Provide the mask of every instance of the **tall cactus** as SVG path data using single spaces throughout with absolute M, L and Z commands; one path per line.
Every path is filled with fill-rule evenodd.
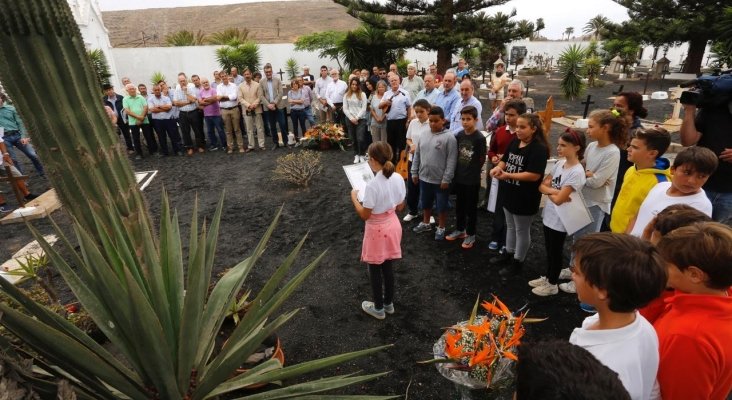
M 138 229 L 147 229 L 150 225 L 149 214 L 127 158 L 100 103 L 101 91 L 95 84 L 94 72 L 88 60 L 80 32 L 66 0 L 0 0 L 0 73 L 0 80 L 13 99 L 30 132 L 53 186 L 65 208 L 83 228 L 93 232 L 99 222 L 108 233 L 112 230 L 111 221 L 103 217 L 94 219 L 93 213 L 103 216 L 102 210 L 111 207 L 117 208 L 135 237 L 144 237 Z

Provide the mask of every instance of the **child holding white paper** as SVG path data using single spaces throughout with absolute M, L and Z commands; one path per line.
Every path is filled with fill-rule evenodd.
M 558 280 L 562 265 L 562 257 L 564 244 L 567 234 L 567 229 L 557 211 L 557 207 L 571 200 L 570 195 L 574 192 L 580 192 L 586 181 L 585 171 L 581 162 L 586 145 L 585 136 L 569 129 L 560 136 L 557 147 L 558 157 L 566 158 L 557 162 L 554 166 L 551 173 L 547 175 L 539 188 L 540 193 L 547 195 L 547 199 L 543 213 L 543 225 L 547 258 L 547 275 L 528 282 L 534 294 L 541 296 L 554 295 L 558 293 Z

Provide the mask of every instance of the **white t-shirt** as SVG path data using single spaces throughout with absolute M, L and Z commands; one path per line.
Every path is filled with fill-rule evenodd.
M 618 329 L 596 330 L 589 330 L 590 327 L 598 322 L 599 318 L 598 314 L 589 317 L 584 320 L 581 328 L 575 328 L 569 340 L 573 344 L 583 347 L 596 357 L 600 362 L 617 373 L 621 381 L 633 400 L 639 400 L 660 399 L 660 393 L 656 378 L 659 362 L 658 338 L 652 325 L 642 316 L 637 311 L 635 321 L 629 325 Z
M 581 192 L 586 180 L 584 166 L 580 163 L 568 168 L 564 168 L 566 160 L 561 160 L 554 164 L 551 174 L 552 178 L 551 187 L 560 191 L 564 186 L 571 186 L 575 192 Z M 557 213 L 556 209 L 557 205 L 552 202 L 551 200 L 547 199 L 543 211 L 543 224 L 548 227 L 556 231 L 563 232 L 567 231 Z
M 620 150 L 614 143 L 604 147 L 599 147 L 596 141 L 587 145 L 585 152 L 585 169 L 593 172 L 593 176 L 587 179 L 582 192 L 587 207 L 599 206 L 605 214 L 610 214 L 611 210 L 610 207 L 616 185 L 620 156 Z
M 363 207 L 371 209 L 373 214 L 381 214 L 394 208 L 403 202 L 406 194 L 406 190 L 403 178 L 395 172 L 387 179 L 380 170 L 372 180 L 367 183 L 364 194 Z
M 424 122 L 420 122 L 416 117 L 410 121 L 407 131 L 406 135 L 406 139 L 410 139 L 413 143 L 412 148 L 416 149 L 419 143 L 420 135 L 427 134 L 431 133 L 431 129 L 429 125 L 429 119 Z M 409 156 L 409 161 L 412 161 L 414 155 L 410 153 Z
M 674 204 L 685 204 L 694 208 L 702 212 L 710 217 L 712 216 L 712 204 L 702 188 L 698 193 L 687 196 L 670 196 L 666 193 L 671 186 L 671 182 L 660 182 L 652 188 L 641 205 L 633 228 L 630 234 L 638 237 L 642 236 L 643 231 L 647 225 L 656 215 L 667 207 Z

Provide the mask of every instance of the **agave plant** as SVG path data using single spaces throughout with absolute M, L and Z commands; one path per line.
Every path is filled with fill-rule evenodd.
M 213 33 L 208 36 L 207 43 L 215 45 L 225 45 L 234 42 L 242 43 L 249 40 L 249 30 L 245 28 L 240 29 L 238 28 L 226 28 L 225 30 L 218 32 Z
M 584 84 L 582 78 L 584 67 L 584 61 L 586 53 L 584 49 L 580 46 L 575 44 L 568 47 L 561 53 L 558 61 L 559 65 L 559 69 L 562 79 L 560 83 L 560 88 L 567 99 L 574 99 L 581 95 L 584 89 Z
M 205 399 L 255 383 L 277 381 L 379 351 L 379 347 L 284 367 L 277 360 L 268 361 L 235 378 L 229 378 L 238 364 L 270 333 L 294 316 L 295 310 L 276 317 L 274 313 L 317 264 L 319 257 L 285 283 L 284 278 L 296 259 L 303 242 L 299 244 L 266 283 L 224 347 L 215 350 L 214 341 L 231 301 L 262 251 L 275 226 L 277 217 L 251 256 L 225 274 L 208 295 L 223 197 L 209 226 L 204 222 L 199 235 L 197 207 L 194 208 L 187 262 L 184 261 L 177 215 L 171 211 L 164 193 L 159 235 L 153 226 L 152 219 L 112 125 L 98 103 L 98 90 L 82 39 L 66 0 L 0 0 L 0 77 L 27 123 L 34 128 L 32 137 L 60 200 L 72 219 L 79 250 L 54 226 L 71 257 L 67 261 L 33 229 L 29 228 L 77 298 L 120 354 L 119 359 L 62 317 L 32 301 L 7 281 L 0 279 L 0 289 L 27 311 L 29 316 L 0 303 L 0 323 L 35 352 L 34 369 L 46 372 L 46 376 L 28 375 L 34 386 L 46 390 L 57 387 L 45 379 L 48 375 L 71 381 L 81 399 Z M 248 399 L 283 398 L 303 396 L 366 381 L 382 374 L 358 376 L 346 375 L 293 385 L 254 395 Z M 78 98 L 73 105 L 62 102 L 47 102 L 48 96 Z M 37 75 L 27 65 L 39 65 L 48 73 Z M 8 349 L 8 341 L 0 341 L 0 348 Z
M 206 38 L 202 31 L 194 32 L 186 30 L 182 30 L 166 35 L 165 40 L 166 44 L 170 46 L 198 46 L 202 45 L 206 42 Z

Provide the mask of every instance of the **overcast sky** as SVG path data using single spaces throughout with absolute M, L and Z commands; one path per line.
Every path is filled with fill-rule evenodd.
M 546 28 L 540 33 L 550 39 L 560 39 L 567 27 L 573 27 L 575 36 L 581 35 L 584 26 L 588 20 L 600 13 L 616 23 L 628 19 L 626 9 L 610 0 L 513 0 L 502 6 L 492 7 L 487 10 L 490 14 L 497 11 L 510 12 L 514 7 L 517 12 L 516 19 L 526 19 L 534 21 L 538 18 L 544 18 Z M 217 5 L 265 1 L 283 1 L 281 0 L 162 0 L 153 1 L 147 0 L 98 0 L 102 11 L 133 9 Z

